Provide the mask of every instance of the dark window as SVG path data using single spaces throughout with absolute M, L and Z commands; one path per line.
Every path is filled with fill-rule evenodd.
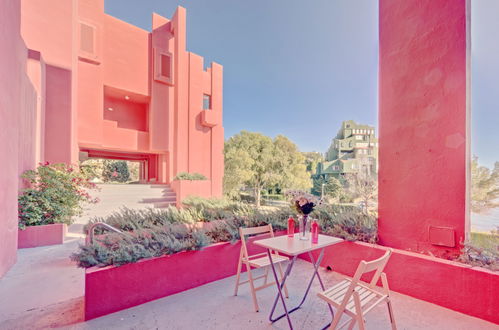
M 206 94 L 204 94 L 203 97 L 203 110 L 211 110 L 211 96 Z

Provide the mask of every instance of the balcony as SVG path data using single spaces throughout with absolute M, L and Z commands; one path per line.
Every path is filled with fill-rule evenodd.
M 17 264 L 0 282 L 0 329 L 34 329 L 60 327 L 75 329 L 122 329 L 127 328 L 150 329 L 196 329 L 200 328 L 215 329 L 287 329 L 285 318 L 271 325 L 268 320 L 268 315 L 277 291 L 273 286 L 258 292 L 260 312 L 254 312 L 250 292 L 248 286 L 241 286 L 238 296 L 233 296 L 235 276 L 229 277 L 135 307 L 84 322 L 84 271 L 75 267 L 68 259 L 69 253 L 75 249 L 78 243 L 83 243 L 82 238 L 72 237 L 63 245 L 20 250 Z M 398 329 L 497 329 L 497 326 L 489 322 L 398 293 L 392 291 L 392 299 Z M 311 292 L 302 308 L 291 315 L 296 329 L 320 329 L 330 321 L 330 315 L 324 302 L 317 298 L 318 285 L 314 284 Z M 311 265 L 303 260 L 298 260 L 288 283 L 290 305 L 297 304 L 301 298 L 304 290 L 303 284 L 309 280 Z M 384 305 L 380 305 L 366 317 L 367 329 L 390 329 L 390 324 L 387 311 Z M 320 273 L 327 288 L 345 278 L 341 274 L 321 268 Z

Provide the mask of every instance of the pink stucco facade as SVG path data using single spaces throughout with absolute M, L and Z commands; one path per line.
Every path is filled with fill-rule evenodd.
M 186 50 L 186 10 L 180 6 L 171 19 L 152 14 L 153 31 L 143 30 L 104 13 L 104 0 L 46 0 L 0 1 L 0 141 L 0 155 L 7 156 L 0 161 L 0 277 L 15 263 L 18 244 L 17 195 L 23 183 L 19 176 L 25 170 L 34 168 L 40 162 L 62 162 L 76 164 L 80 160 L 90 157 L 132 160 L 141 162 L 141 180 L 145 182 L 169 184 L 178 172 L 202 173 L 208 180 L 189 183 L 189 191 L 195 194 L 198 190 L 204 196 L 216 197 L 222 195 L 224 129 L 222 125 L 222 108 L 223 68 L 217 62 L 204 69 L 203 58 Z
M 19 174 L 35 165 L 37 161 L 37 153 L 39 149 L 39 141 L 35 135 L 38 125 L 43 120 L 40 116 L 40 104 L 37 99 L 36 82 L 43 74 L 42 67 L 33 64 L 28 51 L 20 35 L 20 14 L 21 10 L 20 1 L 0 1 L 0 8 L 0 139 L 0 258 L 0 277 L 15 263 L 16 259 L 18 225 L 17 220 L 17 194 L 22 185 Z
M 202 57 L 186 51 L 186 9 L 179 7 L 171 19 L 152 14 L 152 31 L 146 31 L 104 13 L 104 0 L 54 1 L 44 2 L 28 0 L 22 1 L 21 18 L 21 34 L 28 48 L 41 54 L 45 68 L 44 79 L 40 79 L 38 89 L 44 106 L 43 145 L 40 152 L 43 161 L 75 163 L 88 157 L 134 160 L 142 163 L 141 179 L 145 182 L 169 183 L 178 172 L 199 172 L 211 181 L 210 195 L 220 196 L 222 192 L 223 160 L 222 91 L 222 66 L 213 62 L 205 71 Z M 210 107 L 202 107 L 205 97 L 209 100 Z
M 379 124 L 380 128 L 379 173 L 379 238 L 382 245 L 414 251 L 443 255 L 459 253 L 465 238 L 468 214 L 469 160 L 469 1 L 465 0 L 380 0 L 379 17 L 379 73 Z

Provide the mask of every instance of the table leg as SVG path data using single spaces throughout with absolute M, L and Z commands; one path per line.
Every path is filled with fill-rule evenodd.
M 278 295 L 274 303 L 269 319 L 272 323 L 273 322 L 285 316 L 287 317 L 288 323 L 291 329 L 293 329 L 291 320 L 288 313 L 286 304 L 282 293 L 282 289 L 285 283 L 287 277 L 291 271 L 293 265 L 297 257 L 296 255 L 288 265 L 281 283 L 280 283 L 272 258 L 272 254 L 269 248 L 267 251 L 271 265 L 275 280 L 278 290 Z M 272 320 L 272 313 L 273 315 L 279 296 L 282 302 L 285 313 L 275 320 Z
M 325 290 L 325 288 L 318 272 L 320 264 L 323 258 L 325 249 L 323 248 L 320 253 L 319 258 L 315 261 L 312 254 L 309 251 L 309 255 L 314 268 L 314 272 L 309 282 L 305 293 L 299 305 L 288 311 L 283 298 L 281 290 L 285 282 L 287 277 L 291 271 L 293 265 L 297 257 L 298 256 L 294 256 L 292 260 L 288 266 L 285 273 L 282 283 L 279 284 L 278 278 L 275 271 L 272 261 L 272 259 L 270 259 L 272 267 L 274 272 L 275 279 L 278 287 L 278 294 L 275 299 L 269 318 L 270 322 L 274 322 L 286 316 L 292 330 L 292 327 L 290 319 L 289 314 L 297 310 L 302 306 L 306 299 L 310 290 L 312 283 L 316 275 L 318 277 L 322 290 Z M 276 306 L 280 296 L 284 307 L 285 313 L 275 318 L 272 317 L 276 307 Z M 328 304 L 331 313 L 334 317 L 333 311 L 330 305 Z M 269 249 L 268 251 L 270 257 L 271 258 Z
M 313 256 L 311 252 L 309 252 L 309 256 L 315 269 L 314 276 L 317 275 L 317 277 L 321 286 L 322 290 L 325 290 L 325 287 L 320 276 L 319 272 L 318 272 L 320 264 L 323 258 L 325 249 L 322 249 L 318 259 L 317 262 L 314 262 L 314 260 Z M 334 318 L 334 313 L 332 308 L 331 305 L 327 304 L 328 307 L 331 313 L 333 320 Z

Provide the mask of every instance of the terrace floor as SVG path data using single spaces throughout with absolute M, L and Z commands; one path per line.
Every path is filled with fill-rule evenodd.
M 273 329 L 288 329 L 287 322 L 283 319 L 271 325 L 268 321 L 268 314 L 276 292 L 274 287 L 259 291 L 258 296 L 261 312 L 254 312 L 248 286 L 241 287 L 238 297 L 233 296 L 234 277 L 224 279 L 190 290 L 83 323 L 84 271 L 75 267 L 68 257 L 82 239 L 74 237 L 67 240 L 64 245 L 19 250 L 18 262 L 0 281 L 0 329 L 41 329 L 52 328 L 75 329 Z M 499 329 L 497 325 L 429 303 L 393 292 L 394 310 L 398 329 Z M 315 284 L 303 308 L 291 314 L 295 329 L 319 329 L 330 321 L 327 306 L 315 296 L 319 288 Z M 289 305 L 294 305 L 301 299 L 302 293 L 311 273 L 311 265 L 304 261 L 298 260 L 288 284 L 290 292 Z M 367 315 L 367 329 L 391 329 L 385 306 L 379 306 Z M 343 277 L 339 274 L 321 269 L 321 276 L 330 287 Z

